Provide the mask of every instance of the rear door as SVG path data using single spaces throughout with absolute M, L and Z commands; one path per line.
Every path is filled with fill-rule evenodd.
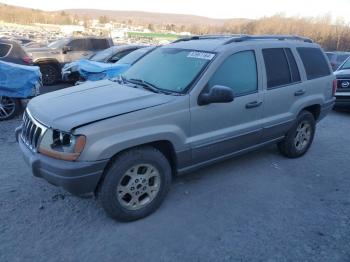
M 306 92 L 302 84 L 299 67 L 295 59 L 296 51 L 297 50 L 287 47 L 269 48 L 262 48 L 260 52 L 265 70 L 264 79 L 264 104 L 263 123 L 264 127 L 263 134 L 263 141 L 269 141 L 283 136 L 289 129 L 295 119 L 295 114 L 293 111 L 293 106 Z
M 191 133 L 192 160 L 194 164 L 204 162 L 225 156 L 260 143 L 261 133 L 262 127 L 259 120 L 262 116 L 262 99 L 260 91 L 261 83 L 259 75 L 259 67 L 256 58 L 256 52 L 254 48 L 249 49 L 243 49 L 232 54 L 225 59 L 218 67 L 209 79 L 209 80 L 204 88 L 204 92 L 216 85 L 231 87 L 235 95 L 234 101 L 221 104 L 217 103 L 201 106 L 197 104 L 198 95 L 192 95 L 191 100 Z

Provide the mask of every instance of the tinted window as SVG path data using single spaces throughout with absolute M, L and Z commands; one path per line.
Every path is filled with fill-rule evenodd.
M 301 81 L 299 70 L 295 60 L 294 56 L 289 48 L 286 48 L 285 50 L 289 64 L 290 68 L 291 75 L 292 79 L 292 82 L 297 82 Z
M 213 76 L 210 80 L 208 84 L 209 88 L 213 86 L 218 85 L 226 86 L 232 88 L 235 95 L 237 96 L 246 94 L 256 92 L 258 88 L 257 81 L 257 71 L 256 60 L 255 55 L 253 51 L 244 51 L 235 54 L 226 59 Z
M 0 43 L 0 57 L 3 57 L 7 55 L 11 48 L 11 45 Z
M 73 40 L 67 45 L 71 47 L 71 51 L 82 51 L 86 50 L 85 41 L 84 39 L 77 39 Z
M 329 67 L 328 63 L 325 58 L 322 51 L 320 49 L 316 48 L 307 48 L 303 47 L 301 48 L 297 48 L 299 54 L 302 60 L 307 75 L 307 79 L 313 79 L 329 75 L 331 73 Z
M 95 50 L 102 50 L 110 47 L 108 43 L 107 39 L 91 39 L 92 49 Z
M 275 48 L 271 49 L 266 49 L 262 50 L 264 59 L 266 71 L 267 79 L 267 88 L 272 88 L 288 84 L 292 82 L 291 77 L 289 66 L 285 52 L 283 48 Z

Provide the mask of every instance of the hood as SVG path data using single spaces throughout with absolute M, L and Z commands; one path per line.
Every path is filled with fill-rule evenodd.
M 49 127 L 63 131 L 69 131 L 77 127 L 97 121 L 140 110 L 160 105 L 171 101 L 175 97 L 154 93 L 148 91 L 119 84 L 108 80 L 91 82 L 39 96 L 31 100 L 28 105 L 28 109 L 32 115 L 36 120 Z
M 350 69 L 345 69 L 343 70 L 338 70 L 334 72 L 334 75 L 338 78 L 350 78 Z

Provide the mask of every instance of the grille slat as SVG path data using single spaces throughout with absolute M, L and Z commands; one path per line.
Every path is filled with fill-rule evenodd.
M 32 150 L 35 152 L 39 144 L 39 141 L 45 130 L 46 130 L 45 127 L 40 124 L 36 121 L 29 115 L 27 111 L 26 111 L 23 117 L 23 125 L 21 136 L 22 141 Z

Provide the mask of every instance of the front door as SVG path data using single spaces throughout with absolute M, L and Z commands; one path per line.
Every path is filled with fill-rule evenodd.
M 259 143 L 261 134 L 262 127 L 259 120 L 262 116 L 262 98 L 259 91 L 260 81 L 258 74 L 258 65 L 256 59 L 255 50 L 242 50 L 227 57 L 214 73 L 205 88 L 206 91 L 216 85 L 231 87 L 235 95 L 234 101 L 229 103 L 215 104 L 211 104 L 202 106 L 196 105 L 191 108 L 191 136 L 192 158 L 193 164 L 204 162 L 225 156 L 250 147 Z

